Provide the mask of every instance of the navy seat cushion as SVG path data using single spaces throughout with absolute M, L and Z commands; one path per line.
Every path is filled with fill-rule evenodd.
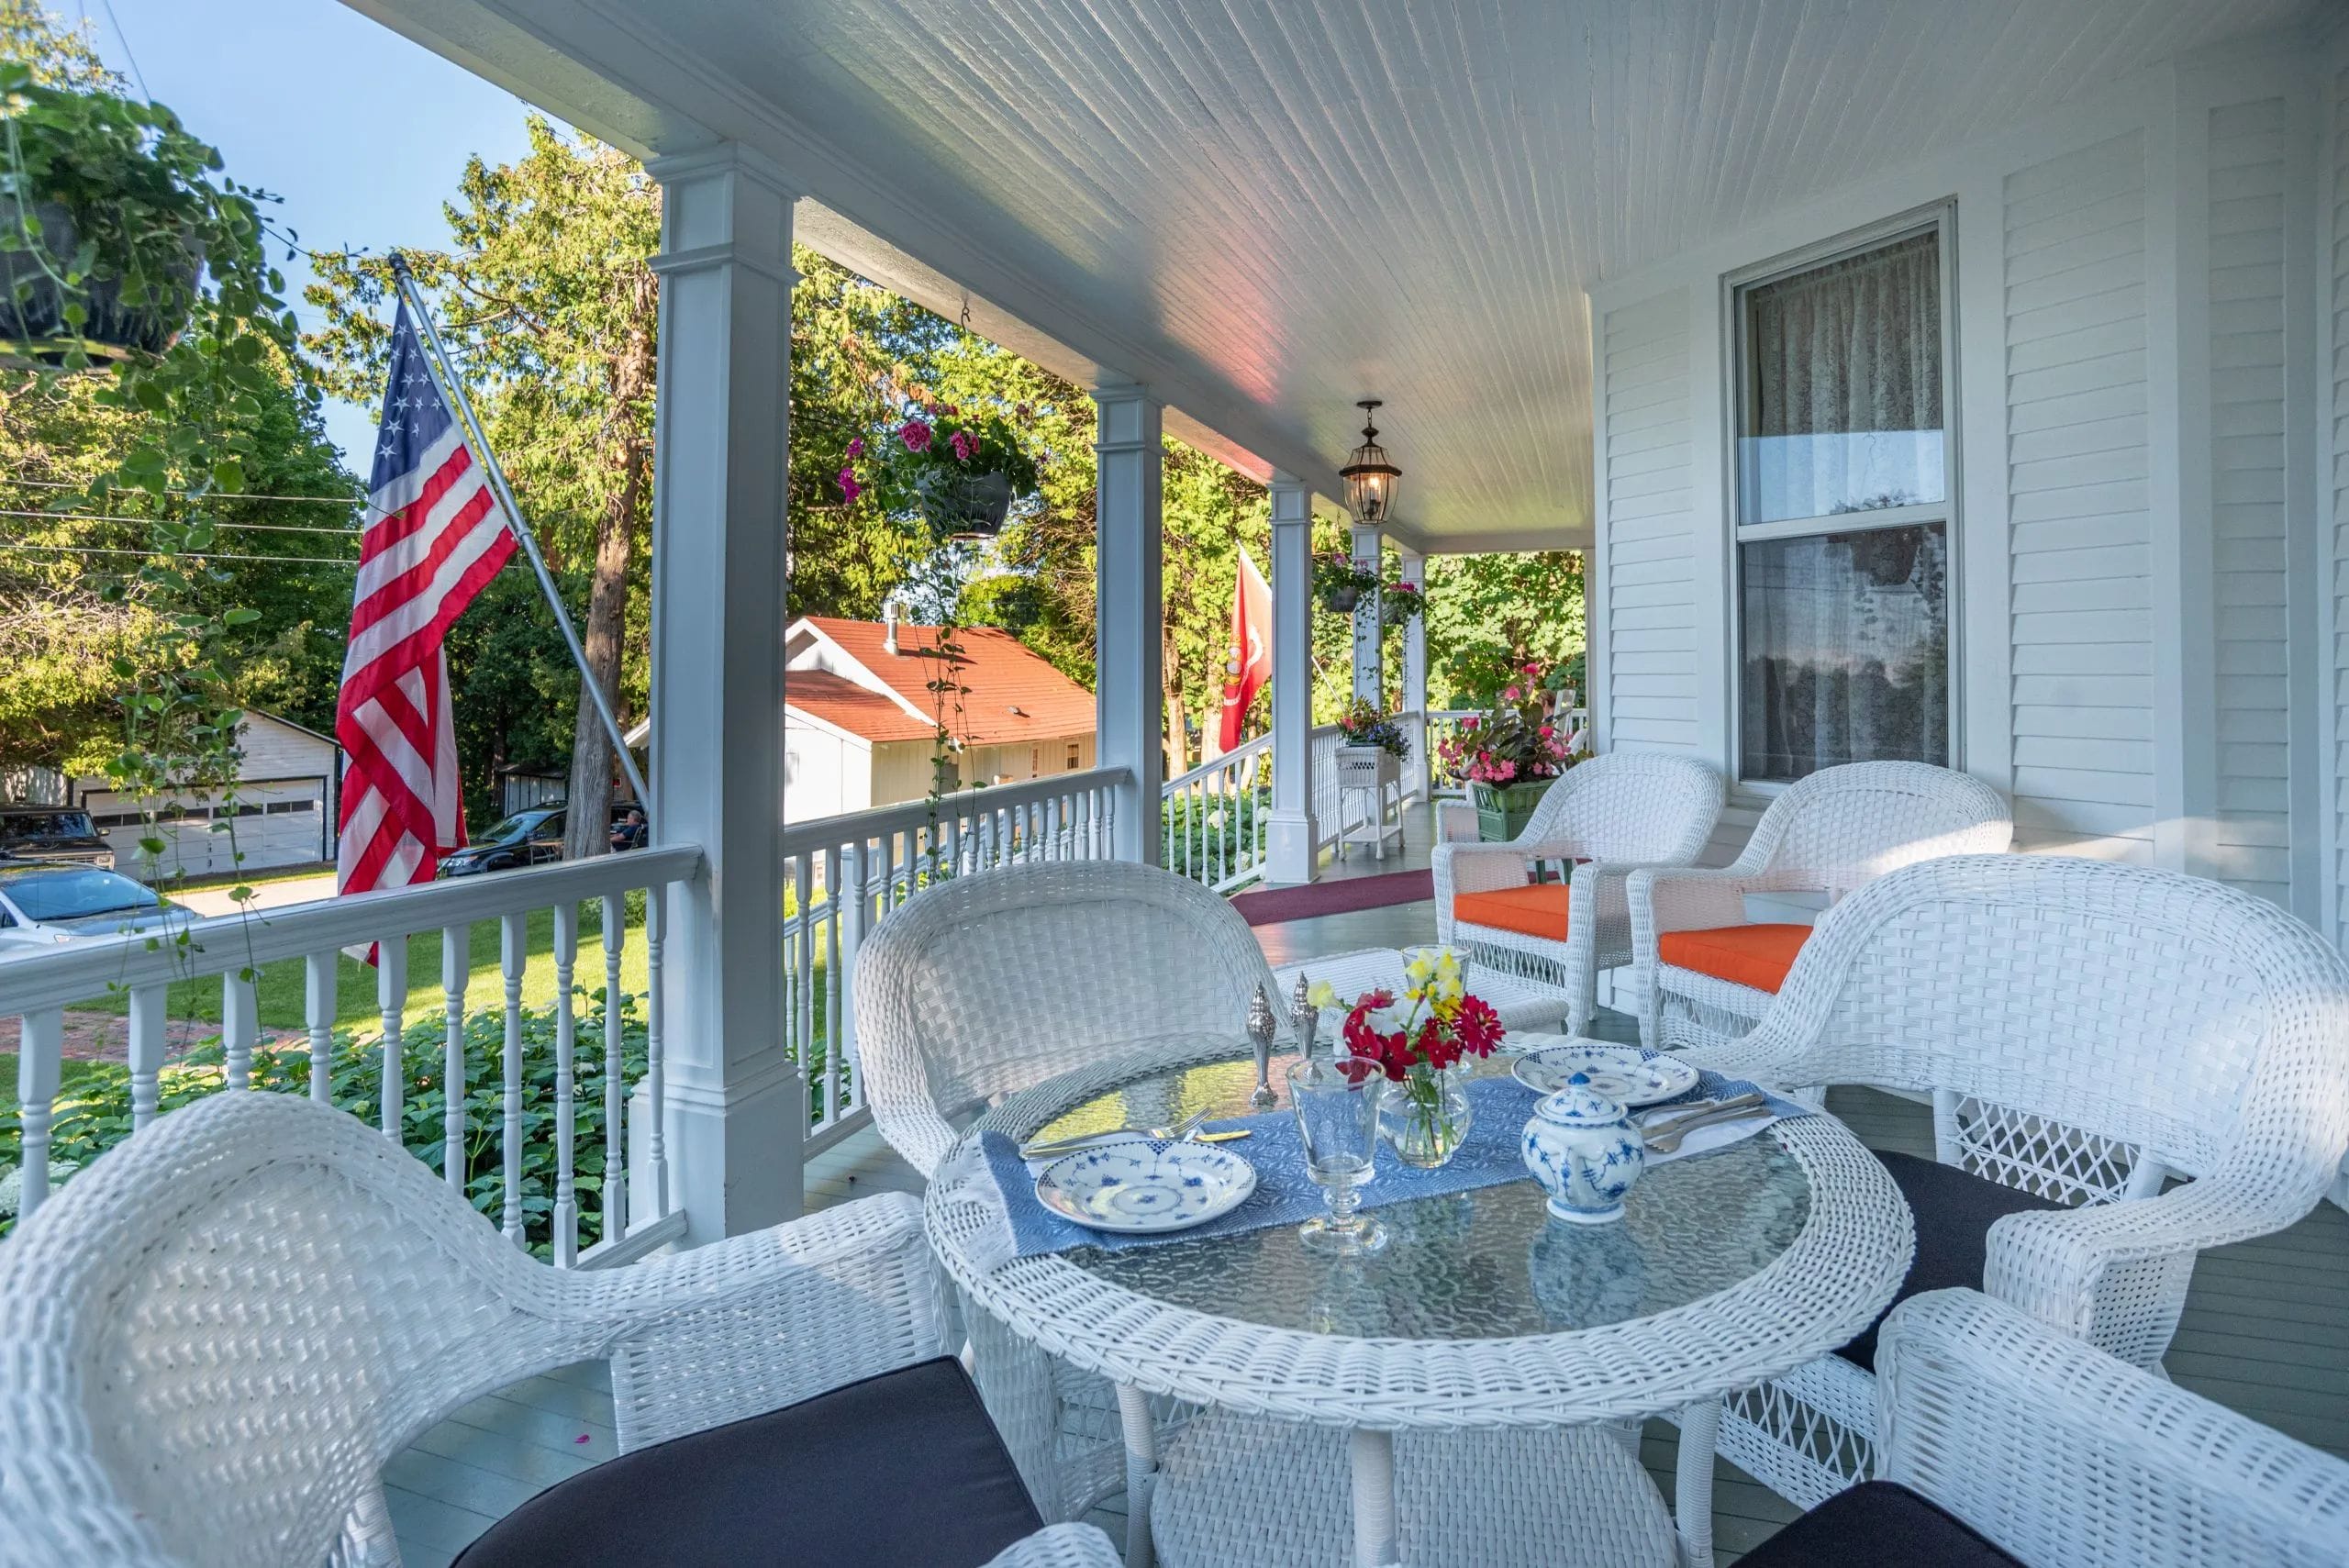
M 1868 1482 L 1842 1492 L 1801 1517 L 1741 1559 L 1741 1568 L 2025 1568 L 2019 1561 L 1924 1497 L 1894 1483 Z
M 1835 1353 L 1873 1373 L 1878 1329 L 1892 1307 L 1918 1294 L 1952 1287 L 1982 1290 L 1987 1259 L 1987 1239 L 1991 1224 L 2007 1214 L 2066 1207 L 1936 1162 L 1898 1153 L 1879 1151 L 1876 1156 L 1899 1188 L 1914 1217 L 1918 1248 L 1910 1268 L 1893 1301 L 1863 1331 Z
M 642 1568 L 643 1564 L 721 1568 L 977 1568 L 1042 1522 L 962 1365 L 952 1358 L 940 1358 L 854 1383 L 793 1406 L 628 1453 L 545 1490 L 495 1525 L 456 1559 L 462 1568 Z

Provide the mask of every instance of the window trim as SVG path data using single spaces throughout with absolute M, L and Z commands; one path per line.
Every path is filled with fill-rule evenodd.
M 1961 610 L 1965 561 L 1959 350 L 1956 199 L 1953 195 L 1720 275 L 1720 284 L 1722 370 L 1728 395 L 1722 401 L 1724 575 L 1727 623 L 1724 664 L 1727 749 L 1725 772 L 1735 794 L 1764 802 L 1788 788 L 1793 781 L 1744 777 L 1742 731 L 1743 617 L 1742 545 L 1832 533 L 1847 534 L 1936 521 L 1943 526 L 1948 586 L 1947 767 L 1961 768 L 1965 752 L 1965 617 Z M 1944 496 L 1939 503 L 1748 524 L 1742 522 L 1742 495 L 1740 430 L 1751 423 L 1753 387 L 1746 372 L 1747 321 L 1740 293 L 1928 232 L 1938 236 L 1937 272 L 1941 299 Z

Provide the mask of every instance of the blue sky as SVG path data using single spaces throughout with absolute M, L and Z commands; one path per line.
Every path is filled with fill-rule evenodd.
M 191 129 L 220 150 L 228 173 L 286 198 L 273 217 L 314 250 L 438 245 L 448 239 L 441 206 L 469 153 L 505 161 L 525 151 L 524 102 L 332 0 L 111 0 L 111 19 L 106 0 L 45 0 L 52 14 L 71 24 L 86 16 L 107 63 L 179 115 Z M 328 431 L 346 454 L 366 452 L 373 444 L 373 410 L 349 405 L 329 405 Z M 312 280 L 304 261 L 285 264 L 290 295 L 307 325 L 315 315 L 298 303 L 301 287 Z

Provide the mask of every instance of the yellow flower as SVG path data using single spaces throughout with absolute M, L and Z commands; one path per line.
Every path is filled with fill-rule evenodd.
M 1424 957 L 1414 957 L 1406 966 L 1405 973 L 1407 980 L 1412 986 L 1423 986 L 1430 979 L 1434 971 L 1433 967 Z
M 1333 985 L 1326 980 L 1311 982 L 1307 995 L 1308 1004 L 1317 1008 L 1335 1007 L 1341 1005 Z

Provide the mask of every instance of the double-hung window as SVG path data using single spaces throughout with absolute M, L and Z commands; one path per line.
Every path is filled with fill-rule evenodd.
M 1731 285 L 1736 339 L 1735 494 L 1737 728 L 1740 779 L 1785 783 L 1839 763 L 1882 759 L 1952 762 L 1952 497 L 1955 473 L 1947 258 L 1952 219 L 1945 206 L 1865 239 Z

